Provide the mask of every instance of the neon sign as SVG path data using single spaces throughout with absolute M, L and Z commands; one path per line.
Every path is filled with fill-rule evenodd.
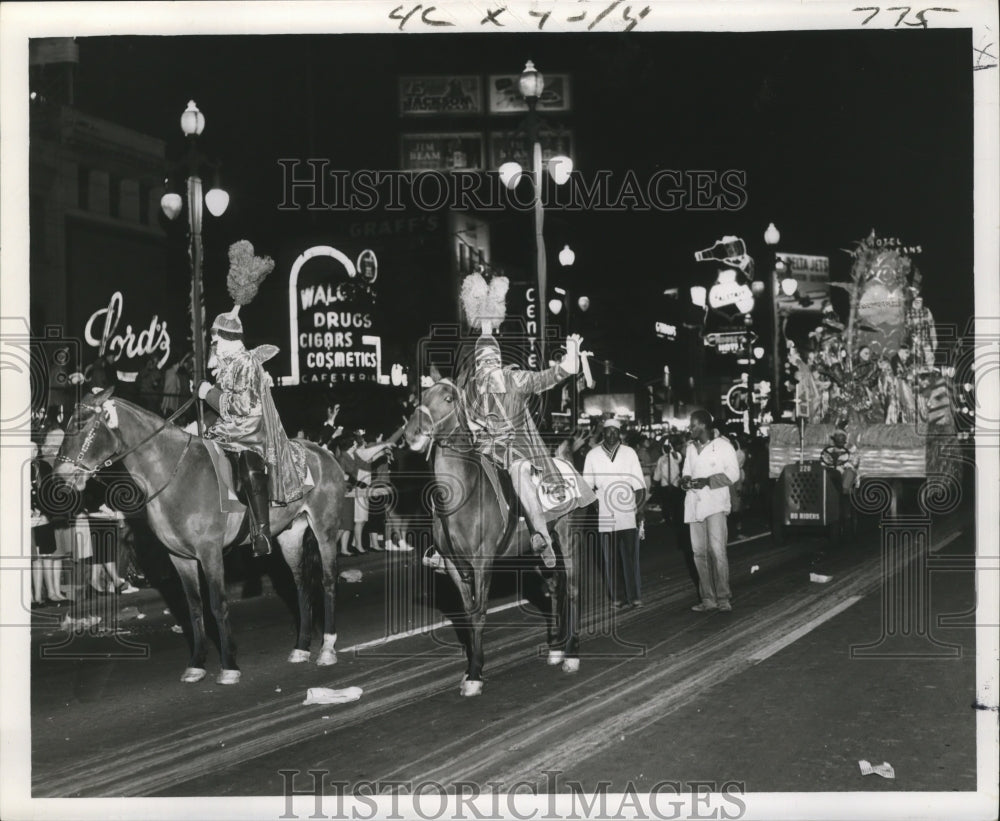
M 106 350 L 110 351 L 120 358 L 140 360 L 151 355 L 158 355 L 157 366 L 162 368 L 170 356 L 170 338 L 166 321 L 160 321 L 158 315 L 153 315 L 148 326 L 136 333 L 131 324 L 127 324 L 122 334 L 116 333 L 124 311 L 124 299 L 121 291 L 116 291 L 112 296 L 107 307 L 95 311 L 87 321 L 84 331 L 85 342 L 92 347 L 100 349 L 103 343 Z M 95 335 L 95 326 L 100 328 L 100 336 Z
M 528 366 L 533 369 L 538 368 L 538 333 L 537 310 L 537 296 L 535 287 L 528 287 L 525 293 L 526 305 L 525 313 L 526 319 L 525 327 L 528 338 Z
M 291 374 L 278 380 L 282 386 L 317 382 L 332 383 L 369 381 L 385 384 L 391 383 L 391 375 L 382 374 L 381 337 L 370 333 L 373 327 L 372 314 L 352 296 L 354 291 L 347 283 L 358 275 L 354 263 L 338 249 L 328 246 L 315 246 L 302 253 L 293 263 L 289 276 L 289 305 Z M 330 258 L 342 266 L 343 274 L 324 273 L 303 277 L 302 270 L 306 263 L 315 258 Z

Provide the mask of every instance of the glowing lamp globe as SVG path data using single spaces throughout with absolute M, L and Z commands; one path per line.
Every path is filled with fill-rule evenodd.
M 558 257 L 561 265 L 566 266 L 572 266 L 575 261 L 575 252 L 566 244 L 560 252 Z
M 166 193 L 161 198 L 160 205 L 163 212 L 168 219 L 173 220 L 180 214 L 183 206 L 183 202 L 181 196 L 176 193 Z
M 192 99 L 188 104 L 180 119 L 181 129 L 186 136 L 198 136 L 203 132 L 205 125 L 205 118 Z
M 541 95 L 544 88 L 544 78 L 542 74 L 536 70 L 533 61 L 528 60 L 522 73 L 519 79 L 519 89 L 522 96 L 527 100 L 537 100 Z
M 521 165 L 515 162 L 506 162 L 501 165 L 498 170 L 501 182 L 510 190 L 517 186 L 523 173 Z
M 764 237 L 765 243 L 770 246 L 776 246 L 780 240 L 780 233 L 773 222 L 770 222 L 765 232 Z
M 206 193 L 205 198 L 206 205 L 209 211 L 213 216 L 218 217 L 225 213 L 229 203 L 230 198 L 228 193 L 224 190 L 220 188 L 213 188 Z
M 790 297 L 796 293 L 798 287 L 798 283 L 796 279 L 792 277 L 787 277 L 781 280 L 781 290 L 784 295 Z
M 589 308 L 591 304 L 590 298 L 586 296 L 582 296 L 577 300 L 578 307 L 581 311 L 586 312 Z
M 563 305 L 562 299 L 554 298 L 548 302 L 548 306 L 551 313 L 556 316 L 561 312 Z
M 550 158 L 548 165 L 548 172 L 557 185 L 564 185 L 569 179 L 574 167 L 572 159 L 567 156 L 561 155 Z

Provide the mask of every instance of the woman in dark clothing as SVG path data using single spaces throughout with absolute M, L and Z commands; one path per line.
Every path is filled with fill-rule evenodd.
M 84 488 L 83 502 L 89 519 L 92 552 L 91 587 L 98 593 L 110 592 L 122 594 L 136 593 L 138 589 L 119 576 L 117 567 L 119 544 L 124 523 L 122 512 L 113 509 L 110 505 L 116 497 L 134 498 L 131 490 L 124 490 L 123 483 L 133 482 L 127 473 L 102 473 L 99 480 L 91 480 Z
M 31 533 L 32 555 L 32 605 L 42 605 L 47 601 L 58 603 L 71 601 L 61 592 L 62 560 L 64 556 L 57 551 L 53 521 L 60 513 L 50 502 L 51 489 L 50 478 L 53 468 L 39 456 L 39 446 L 35 442 L 30 466 L 31 474 Z

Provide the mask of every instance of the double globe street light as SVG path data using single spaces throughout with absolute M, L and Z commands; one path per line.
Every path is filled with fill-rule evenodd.
M 764 240 L 771 252 L 770 281 L 769 285 L 772 299 L 772 370 L 773 382 L 772 391 L 774 403 L 774 423 L 780 423 L 782 410 L 781 400 L 782 372 L 780 350 L 781 329 L 780 322 L 779 292 L 790 298 L 794 296 L 798 287 L 798 282 L 790 273 L 786 262 L 779 257 L 775 249 L 781 238 L 780 232 L 772 221 L 764 232 Z M 754 283 L 754 288 L 761 292 L 765 289 L 764 283 Z
M 542 196 L 543 174 L 543 160 L 540 133 L 544 121 L 536 112 L 538 101 L 544 89 L 544 77 L 535 67 L 532 61 L 528 60 L 519 79 L 519 90 L 529 110 L 521 126 L 532 146 L 532 168 L 536 279 L 539 295 L 547 294 L 547 267 L 544 237 L 544 209 Z M 563 185 L 568 181 L 573 170 L 573 161 L 568 156 L 553 156 L 548 162 L 548 171 L 556 185 Z M 519 163 L 510 161 L 502 164 L 498 169 L 501 182 L 509 189 L 515 188 L 525 173 Z M 540 357 L 544 362 L 544 354 L 546 306 L 543 298 L 538 305 L 538 327 Z M 561 262 L 566 251 L 572 252 L 567 246 L 560 255 Z
M 189 231 L 189 250 L 192 280 L 191 301 L 194 371 L 194 384 L 199 385 L 205 380 L 206 362 L 204 351 L 204 313 L 202 279 L 203 259 L 202 237 L 203 203 L 214 217 L 221 217 L 229 205 L 229 194 L 219 185 L 219 164 L 210 161 L 198 150 L 197 139 L 205 129 L 205 117 L 192 99 L 180 118 L 181 129 L 187 139 L 187 153 L 176 162 L 168 165 L 168 173 L 183 172 L 186 176 L 186 197 Z M 161 199 L 161 209 L 168 219 L 175 220 L 183 209 L 184 201 L 178 193 L 170 191 L 169 176 L 166 185 L 167 191 Z M 203 195 L 202 182 L 199 172 L 204 168 L 213 173 L 213 186 Z M 204 432 L 202 404 L 197 402 L 199 434 Z

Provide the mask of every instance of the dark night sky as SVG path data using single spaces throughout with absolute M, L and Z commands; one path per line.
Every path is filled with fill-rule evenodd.
M 281 195 L 279 157 L 327 157 L 336 169 L 397 168 L 400 130 L 422 130 L 425 123 L 399 119 L 397 75 L 518 73 L 529 57 L 544 71 L 571 73 L 577 168 L 589 173 L 606 168 L 619 177 L 631 168 L 643 180 L 658 169 L 743 169 L 747 175 L 748 202 L 738 213 L 679 211 L 561 213 L 547 228 L 552 255 L 567 240 L 578 251 L 573 286 L 593 297 L 592 319 L 606 324 L 608 354 L 632 369 L 656 374 L 669 354 L 652 339 L 651 324 L 667 310 L 662 289 L 708 280 L 712 272 L 693 263 L 693 253 L 725 234 L 740 234 L 763 260 L 762 233 L 771 220 L 782 230 L 781 250 L 830 255 L 834 280 L 846 278 L 850 259 L 839 251 L 872 230 L 923 246 L 924 293 L 938 320 L 964 323 L 972 312 L 972 86 L 970 32 L 962 30 L 600 35 L 296 36 L 81 38 L 76 103 L 83 110 L 168 140 L 168 154 L 183 149 L 177 117 L 192 97 L 208 118 L 203 143 L 208 154 L 221 158 L 232 203 L 218 233 L 227 243 L 245 235 L 263 250 L 296 233 L 322 233 L 330 216 L 276 211 Z M 517 248 L 494 249 L 494 257 L 528 260 L 531 250 L 530 217 L 524 215 Z M 442 131 L 465 123 L 444 120 Z

